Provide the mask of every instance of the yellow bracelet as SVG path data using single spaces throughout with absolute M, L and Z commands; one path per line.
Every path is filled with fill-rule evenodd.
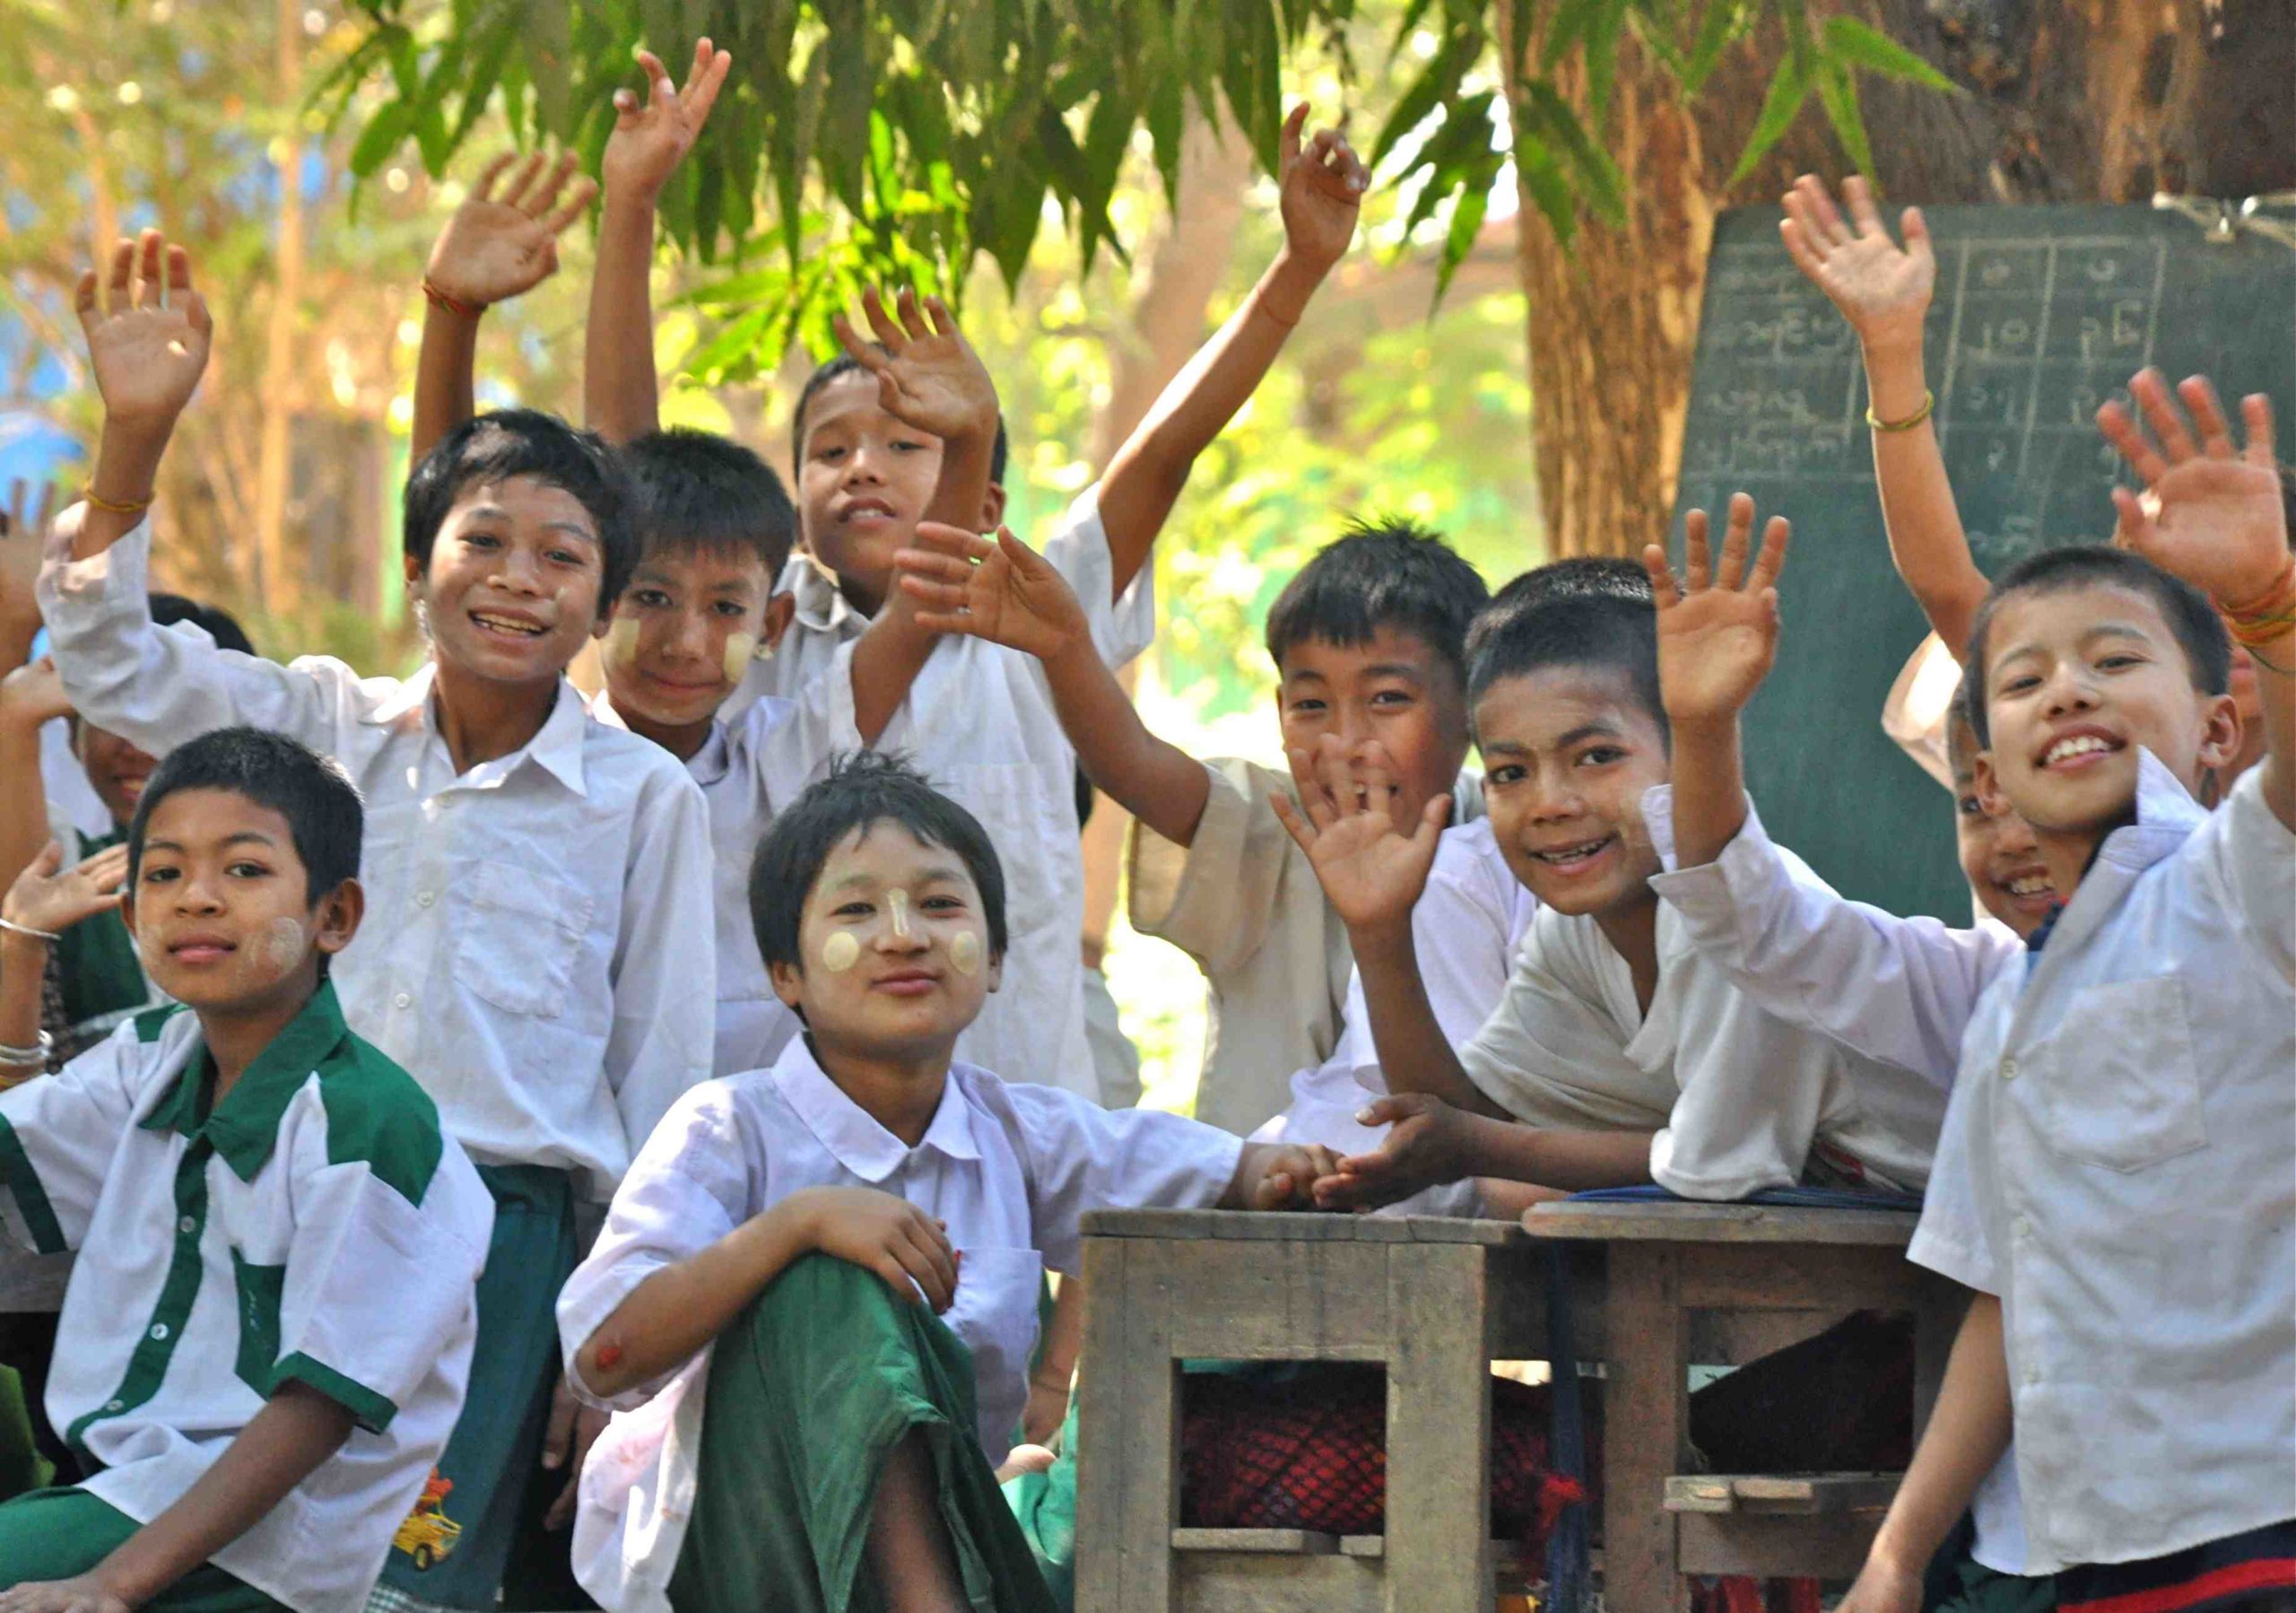
M 139 501 L 123 501 L 109 500 L 98 494 L 90 483 L 83 490 L 83 498 L 86 502 L 97 509 L 107 512 L 122 515 L 138 515 L 149 509 L 154 499 L 151 494 Z
M 1925 388 L 1925 400 L 1919 410 L 1913 414 L 1900 421 L 1885 422 L 1877 416 L 1870 404 L 1865 413 L 1866 422 L 1873 431 L 1883 432 L 1901 432 L 1914 429 L 1930 418 L 1935 407 L 1934 393 Z

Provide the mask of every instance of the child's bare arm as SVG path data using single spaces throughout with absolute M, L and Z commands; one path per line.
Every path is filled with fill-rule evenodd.
M 552 161 L 538 152 L 521 160 L 506 152 L 489 162 L 434 244 L 425 274 L 426 309 L 415 385 L 410 453 L 413 462 L 474 413 L 474 357 L 479 321 L 487 308 L 526 292 L 557 270 L 557 239 L 584 213 L 597 189 L 592 179 L 575 177 L 576 156 L 566 153 Z
M 1309 109 L 1304 102 L 1293 108 L 1280 134 L 1279 182 L 1285 244 L 1241 306 L 1168 385 L 1110 461 L 1100 481 L 1098 507 L 1110 550 L 1115 596 L 1120 597 L 1149 558 L 1156 537 L 1186 484 L 1196 458 L 1220 434 L 1260 384 L 1315 292 L 1352 241 L 1370 173 L 1336 130 L 1319 130 L 1302 149 L 1301 137 Z
M 47 722 L 70 714 L 71 707 L 51 657 L 30 665 L 17 664 L 0 677 L 0 877 L 25 868 L 47 843 L 50 831 L 41 765 L 41 735 Z
M 657 197 L 701 132 L 731 66 L 731 56 L 700 39 L 684 89 L 674 84 L 661 61 L 648 51 L 638 54 L 650 87 L 644 101 L 628 89 L 615 92 L 616 123 L 602 157 L 604 193 L 586 337 L 584 393 L 586 423 L 613 443 L 625 443 L 658 428 L 658 395 L 650 293 Z
M 83 517 L 73 536 L 71 557 L 81 561 L 102 553 L 136 527 L 153 497 L 157 474 L 177 420 L 195 391 L 209 354 L 213 327 L 204 301 L 193 287 L 188 254 L 153 229 L 116 243 L 104 284 L 109 295 L 100 306 L 98 275 L 92 268 L 83 275 L 75 292 L 75 309 L 88 341 L 92 372 L 103 407 L 103 423 Z
M 1971 557 L 1928 407 L 1922 329 L 1934 292 L 1935 257 L 1919 209 L 1907 208 L 1902 216 L 1903 248 L 1890 239 L 1865 179 L 1852 175 L 1842 187 L 1852 217 L 1846 222 L 1819 179 L 1805 175 L 1783 200 L 1788 216 L 1780 226 L 1786 247 L 1798 266 L 1840 310 L 1861 341 L 1874 418 L 1885 423 L 1920 420 L 1909 427 L 1873 431 L 1875 469 L 1892 562 L 1939 638 L 1958 658 L 1965 652 L 1968 630 L 1988 587 Z
M 1841 1606 L 1841 1613 L 1916 1613 L 1921 1606 L 1925 1567 L 2009 1444 L 2012 1412 L 1999 1299 L 1982 1293 L 1974 1297 L 1952 1347 L 1935 1407 L 1904 1479 L 1873 1543 L 1866 1565 Z
M 0 1602 L 11 1613 L 128 1613 L 168 1589 L 261 1521 L 286 1495 L 337 1452 L 353 1431 L 353 1414 L 349 1408 L 297 1381 L 281 1386 L 206 1471 L 171 1505 L 138 1530 L 95 1567 L 75 1580 L 19 1585 Z
M 1043 666 L 1057 716 L 1091 782 L 1152 831 L 1183 848 L 1191 843 L 1209 795 L 1210 783 L 1202 763 L 1149 731 L 1093 645 L 1083 609 L 1057 570 L 1003 529 L 994 543 L 957 527 L 921 522 L 917 534 L 921 547 L 899 553 L 900 589 L 926 607 L 918 619 L 937 632 L 967 633 L 1036 657 Z
M 591 1395 L 605 1400 L 673 1371 L 716 1338 L 781 1271 L 806 1252 L 819 1251 L 874 1272 L 900 1297 L 915 1303 L 919 1292 L 936 1312 L 948 1309 L 958 1280 L 957 1258 L 942 1223 L 903 1199 L 871 1188 L 809 1189 L 782 1199 L 693 1257 L 656 1271 L 636 1287 L 580 1347 L 574 1359 L 574 1374 Z
M 1315 1184 L 1316 1202 L 1329 1209 L 1370 1209 L 1400 1201 L 1431 1187 L 1477 1177 L 1526 1183 L 1565 1193 L 1648 1181 L 1651 1132 L 1596 1132 L 1547 1129 L 1463 1110 L 1426 1094 L 1399 1094 L 1376 1100 L 1358 1116 L 1363 1124 L 1392 1127 L 1378 1151 L 1341 1159 L 1335 1171 Z
M 2100 430 L 2142 476 L 2160 503 L 2157 516 L 2147 513 L 2133 492 L 2116 487 L 2113 495 L 2124 533 L 2135 551 L 2203 591 L 2214 602 L 2254 660 L 2265 734 L 2264 787 L 2266 800 L 2282 824 L 2296 829 L 2296 561 L 2288 551 L 2289 534 L 2274 452 L 2273 414 L 2269 399 L 2259 393 L 2241 400 L 2247 443 L 2237 450 L 2230 424 L 2208 380 L 2189 377 L 2178 389 L 2193 417 L 2189 431 L 2159 371 L 2147 369 L 2129 384 L 2158 444 L 2157 448 L 2118 402 L 2106 405 L 2097 416 Z
M 855 645 L 851 671 L 856 729 L 865 745 L 875 746 L 904 701 L 941 635 L 921 623 L 918 600 L 898 589 L 873 618 Z
M 1771 518 L 1750 569 L 1748 563 L 1755 506 L 1748 494 L 1734 494 L 1718 564 L 1710 561 L 1706 512 L 1693 510 L 1686 519 L 1684 583 L 1678 590 L 1662 548 L 1651 545 L 1643 554 L 1657 606 L 1660 689 L 1673 736 L 1672 780 L 1677 860 L 1685 868 L 1713 862 L 1744 825 L 1745 806 L 1740 742 L 1740 715 L 1774 662 L 1779 626 L 1775 581 L 1783 567 L 1790 528 L 1781 517 Z

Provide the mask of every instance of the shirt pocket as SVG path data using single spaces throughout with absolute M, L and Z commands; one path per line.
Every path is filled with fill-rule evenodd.
M 457 978 L 482 998 L 511 1014 L 547 1018 L 559 1016 L 566 1007 L 575 965 L 595 906 L 590 894 L 567 881 L 534 869 L 494 862 L 478 862 L 472 869 L 468 896 L 456 941 L 455 964 Z
M 281 1341 L 281 1312 L 286 1266 L 250 1263 L 236 1247 L 231 1251 L 239 1335 L 235 1363 L 236 1374 L 259 1395 L 267 1398 L 272 1392 Z
M 953 1303 L 942 1319 L 973 1354 L 978 1414 L 984 1436 L 993 1432 L 1004 1443 L 1013 1435 L 1025 1405 L 1028 1373 L 1039 1335 L 1039 1307 L 1044 1293 L 1043 1257 L 1035 1249 L 963 1248 Z
M 2125 1173 L 2137 1172 L 2205 1147 L 2207 1139 L 2182 981 L 2161 978 L 2092 988 L 2073 997 L 2055 1034 L 2037 1052 L 2045 1126 L 2042 1147 L 2066 1159 Z

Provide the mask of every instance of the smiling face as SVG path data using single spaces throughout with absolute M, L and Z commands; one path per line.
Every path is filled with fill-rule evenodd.
M 441 663 L 486 681 L 514 684 L 554 684 L 590 635 L 603 631 L 598 603 L 604 582 L 604 553 L 595 521 L 578 499 L 554 484 L 523 475 L 463 490 L 439 529 L 425 570 L 407 560 L 409 588 L 423 609 L 434 652 Z
M 1983 910 L 2023 938 L 2029 938 L 2046 918 L 2057 895 L 2031 827 L 2012 809 L 1990 814 L 1978 794 L 1975 768 L 1976 739 L 1966 720 L 1955 718 L 1948 745 L 1953 770 L 1957 850 L 1961 867 Z
M 146 782 L 157 764 L 155 759 L 120 737 L 80 719 L 74 723 L 74 748 L 90 783 L 117 824 L 123 827 L 131 820 Z
M 1277 698 L 1284 746 L 1315 752 L 1325 735 L 1336 736 L 1346 747 L 1350 762 L 1361 763 L 1365 747 L 1378 742 L 1396 771 L 1396 814 L 1401 822 L 1414 822 L 1428 800 L 1452 791 L 1468 748 L 1463 691 L 1452 667 L 1415 634 L 1381 625 L 1364 644 L 1344 646 L 1317 639 L 1300 640 L 1283 652 Z
M 789 599 L 771 597 L 771 579 L 760 557 L 749 551 L 687 550 L 654 554 L 640 562 L 613 610 L 603 658 L 604 677 L 614 708 L 625 720 L 656 728 L 706 728 L 726 696 L 738 685 L 761 642 L 770 645 L 787 621 Z
M 804 903 L 798 938 L 802 963 L 775 963 L 770 971 L 780 1000 L 800 1011 L 819 1049 L 865 1058 L 944 1058 L 1001 980 L 1001 962 L 987 956 L 987 926 L 979 893 L 961 858 L 949 849 L 924 842 L 901 825 L 882 820 L 849 833 L 828 856 Z
M 132 898 L 123 911 L 148 973 L 161 991 L 196 1009 L 247 1012 L 274 1002 L 299 1002 L 315 988 L 318 954 L 339 952 L 356 930 L 361 905 L 356 881 L 346 881 L 315 905 L 307 901 L 306 874 L 285 815 L 227 789 L 186 789 L 164 797 L 147 822 Z
M 1623 676 L 1595 668 L 1556 667 L 1491 683 L 1474 709 L 1475 729 L 1484 767 L 1484 798 L 1494 836 L 1515 876 L 1545 904 L 1567 914 L 1602 914 L 1651 897 L 1648 882 L 1661 866 L 1642 819 L 1641 795 L 1669 778 L 1665 735 Z
M 1989 810 L 2005 806 L 2021 815 L 2047 841 L 2051 835 L 2098 838 L 2130 819 L 2135 798 L 2139 746 L 2150 750 L 2190 790 L 2205 769 L 2222 765 L 2238 747 L 2239 726 L 2232 699 L 2196 690 L 2187 658 L 2159 604 L 2144 593 L 2112 584 L 2021 591 L 2002 600 L 1986 635 L 1985 684 L 1990 745 L 1973 769 L 1979 792 Z

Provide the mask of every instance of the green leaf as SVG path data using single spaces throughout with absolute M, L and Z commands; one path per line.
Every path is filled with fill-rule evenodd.
M 413 110 L 405 101 L 396 100 L 385 103 L 365 126 L 352 150 L 349 161 L 352 176 L 362 180 L 370 177 L 388 161 L 411 132 L 413 121 Z
M 1457 270 L 1471 253 L 1487 212 L 1491 184 L 1469 184 L 1462 192 L 1454 209 L 1438 272 L 1437 282 L 1431 310 L 1441 302 Z
M 1742 36 L 1747 25 L 1743 0 L 1706 0 L 1682 80 L 1685 94 L 1695 96 L 1717 70 L 1726 47 Z
M 1613 225 L 1624 222 L 1626 214 L 1623 179 L 1612 155 L 1589 135 L 1569 104 L 1544 81 L 1525 79 L 1519 87 L 1533 126 L 1551 149 L 1558 151 L 1576 175 L 1587 200 L 1600 216 Z
M 1823 48 L 1828 57 L 1894 79 L 1953 93 L 1963 93 L 1961 88 L 1929 62 L 1866 23 L 1848 16 L 1836 16 L 1827 19 L 1822 31 Z
M 1606 7 L 1605 0 L 1563 0 L 1553 8 L 1541 51 L 1540 74 L 1548 75 L 1594 26 Z
M 514 18 L 495 27 L 491 32 L 484 36 L 474 55 L 470 75 L 463 89 L 458 114 L 451 134 L 451 146 L 459 149 L 485 111 L 492 92 L 501 79 L 508 57 L 518 36 Z
M 687 372 L 709 380 L 750 354 L 775 313 L 771 306 L 759 306 L 751 308 L 724 326 L 690 356 L 684 367 Z
M 535 92 L 539 130 L 563 137 L 569 130 L 571 86 L 571 43 L 566 0 L 530 0 L 526 8 L 526 61 Z
M 1811 85 L 1797 67 L 1794 55 L 1790 53 L 1780 60 L 1770 82 L 1755 126 L 1726 184 L 1735 186 L 1751 174 L 1761 160 L 1787 132 L 1806 100 Z
M 1528 192 L 1539 212 L 1557 238 L 1558 244 L 1567 248 L 1575 236 L 1578 222 L 1575 195 L 1561 167 L 1541 139 L 1518 132 L 1513 153 L 1520 185 Z
M 1386 158 L 1398 140 L 1414 130 L 1439 104 L 1447 105 L 1457 95 L 1464 75 L 1482 57 L 1485 36 L 1476 31 L 1448 35 L 1418 79 L 1399 98 L 1373 143 L 1370 162 L 1374 168 Z
M 1829 121 L 1855 172 L 1870 176 L 1873 171 L 1873 155 L 1862 115 L 1857 90 L 1850 70 L 1836 59 L 1828 58 L 1821 62 L 1816 82 L 1817 92 Z

